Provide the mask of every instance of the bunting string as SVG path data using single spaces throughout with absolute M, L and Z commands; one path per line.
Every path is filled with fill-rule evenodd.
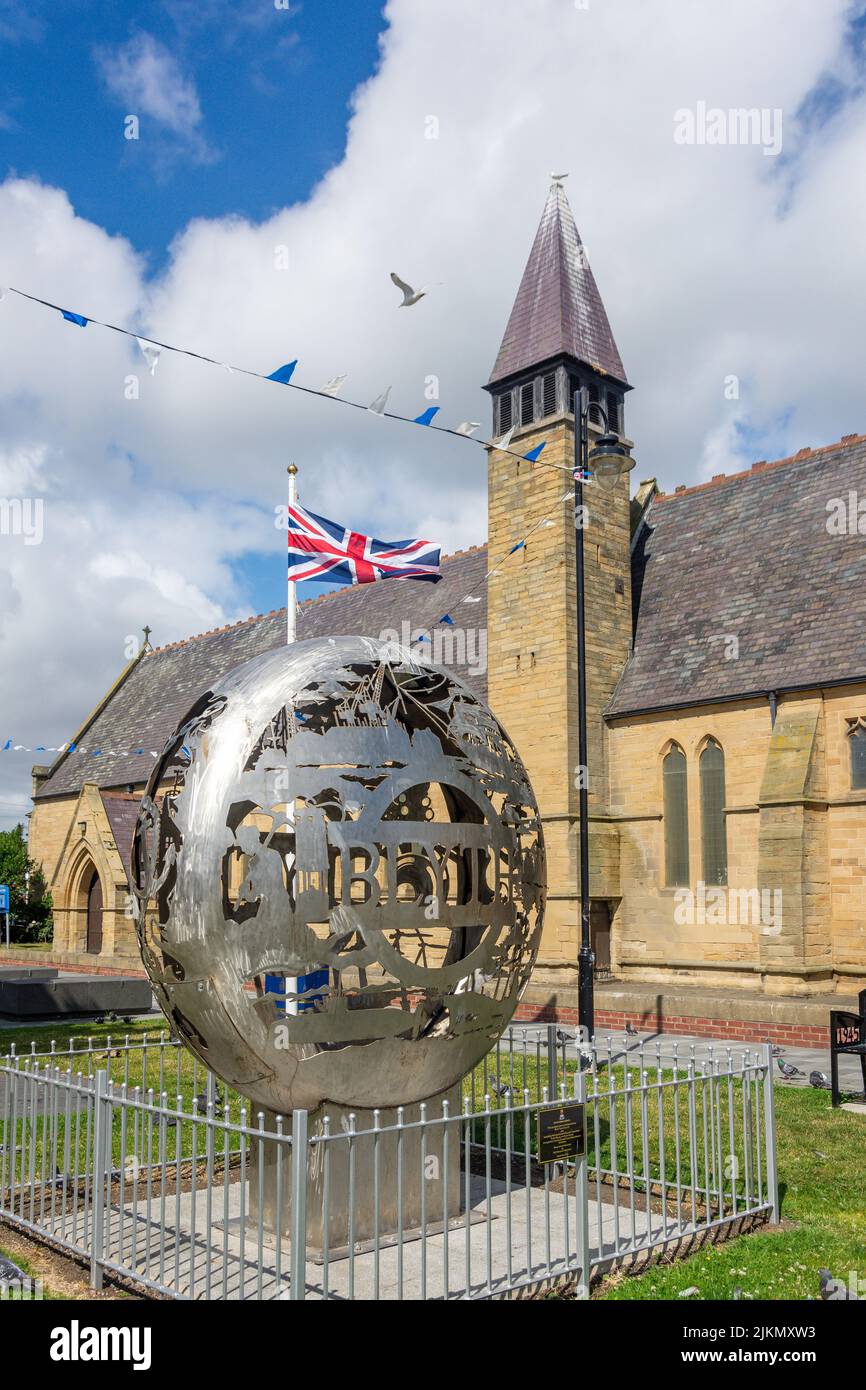
M 571 474 L 571 466 L 539 459 L 545 447 L 544 441 L 525 454 L 509 448 L 516 426 L 512 428 L 497 441 L 474 437 L 480 422 L 465 421 L 454 427 L 433 423 L 440 406 L 431 406 L 413 418 L 386 409 L 391 386 L 368 405 L 350 399 L 340 394 L 347 375 L 336 376 L 319 389 L 302 385 L 291 379 L 298 364 L 297 357 L 267 374 L 218 360 L 202 353 L 141 335 L 117 325 L 72 311 L 43 298 L 10 286 L 0 292 L 0 299 L 9 293 L 58 313 L 66 321 L 83 329 L 92 324 L 134 340 L 143 356 L 151 374 L 155 375 L 160 356 L 164 351 L 185 356 L 200 362 L 219 367 L 231 374 L 243 375 L 277 383 L 306 394 L 337 402 L 345 406 L 377 415 L 382 418 L 429 429 L 485 447 L 491 447 L 515 459 Z
M 426 428 L 496 450 L 517 460 L 552 468 L 577 478 L 577 472 L 567 465 L 540 460 L 544 442 L 524 455 L 509 448 L 515 426 L 497 441 L 473 437 L 480 422 L 466 421 L 454 428 L 432 423 L 440 408 L 432 405 L 416 417 L 408 417 L 386 410 L 390 386 L 367 406 L 339 395 L 347 375 L 337 375 L 319 389 L 303 386 L 291 380 L 299 359 L 294 359 L 268 374 L 226 363 L 195 351 L 141 336 L 114 324 L 82 315 L 10 286 L 7 291 L 61 314 L 63 319 L 83 328 L 93 324 L 135 340 L 152 375 L 156 372 L 161 353 L 167 351 L 223 368 L 231 374 L 236 373 L 278 383 L 302 392 L 376 414 L 380 417 Z M 10 737 L 0 747 L 0 753 L 14 752 L 70 754 L 76 752 L 83 756 L 140 756 L 159 757 L 158 750 L 135 747 L 125 749 L 87 748 L 75 741 L 57 746 L 15 744 Z M 484 577 L 485 583 L 501 570 L 511 556 L 524 548 L 533 534 L 552 523 L 554 513 L 550 512 L 537 522 Z M 453 605 L 453 609 L 482 602 L 481 596 L 466 594 Z M 438 619 L 436 625 L 455 625 L 449 611 Z M 570 488 L 557 502 L 558 507 L 572 498 L 572 492 Z M 582 473 L 584 481 L 592 481 L 591 475 Z

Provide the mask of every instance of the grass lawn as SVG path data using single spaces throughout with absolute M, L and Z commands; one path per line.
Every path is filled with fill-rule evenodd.
M 781 1225 L 708 1247 L 685 1260 L 650 1268 L 641 1276 L 613 1275 L 598 1295 L 610 1299 L 676 1299 L 685 1289 L 698 1288 L 696 1299 L 732 1299 L 737 1288 L 745 1299 L 801 1299 L 819 1296 L 819 1269 L 824 1267 L 847 1283 L 850 1270 L 866 1280 L 866 1117 L 831 1108 L 829 1092 L 775 1084 L 778 1161 L 781 1201 Z

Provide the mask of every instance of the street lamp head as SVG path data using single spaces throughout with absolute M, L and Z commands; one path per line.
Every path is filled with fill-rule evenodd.
M 588 464 L 592 475 L 603 487 L 612 488 L 620 475 L 629 472 L 634 466 L 635 460 L 631 458 L 626 448 L 615 433 L 608 431 L 600 436 L 588 455 Z

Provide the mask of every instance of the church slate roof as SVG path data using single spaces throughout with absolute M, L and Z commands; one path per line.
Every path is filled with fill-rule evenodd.
M 563 187 L 552 184 L 488 386 L 563 354 L 570 356 L 626 385 L 627 379 L 595 279 L 589 264 Z
M 85 781 L 104 787 L 117 787 L 146 780 L 154 761 L 150 750 L 160 751 L 198 697 L 231 668 L 285 644 L 286 612 L 282 609 L 145 653 L 77 738 L 89 752 L 60 755 L 36 799 L 78 791 Z M 454 610 L 455 633 L 487 633 L 486 547 L 475 547 L 443 558 L 441 582 L 387 581 L 343 588 L 299 605 L 297 640 L 335 635 L 363 635 L 377 638 L 388 629 L 402 642 L 404 622 L 412 641 L 420 631 L 441 632 L 445 644 L 455 635 L 449 627 L 435 628 L 441 616 Z M 484 700 L 487 684 L 486 663 L 479 660 L 487 652 L 466 638 L 467 662 L 444 662 Z M 482 599 L 479 604 L 456 607 L 467 594 Z M 137 746 L 146 748 L 144 756 L 128 752 Z M 95 758 L 91 750 L 104 750 Z
M 128 880 L 132 882 L 132 870 L 131 859 L 133 838 L 141 800 L 140 795 L 112 792 L 105 792 L 103 796 L 103 803 L 114 841 L 126 871 Z
M 828 532 L 828 503 L 837 498 L 849 510 L 866 497 L 866 436 L 850 435 L 838 443 L 772 463 L 759 462 L 748 471 L 653 499 L 636 544 L 633 565 L 634 648 L 606 712 L 612 716 L 784 690 L 800 689 L 866 678 L 866 545 L 860 533 L 841 535 Z M 726 638 L 738 638 L 738 658 L 728 659 Z

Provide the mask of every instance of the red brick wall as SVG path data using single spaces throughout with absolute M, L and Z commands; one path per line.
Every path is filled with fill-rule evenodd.
M 764 1021 L 729 1021 L 700 1016 L 664 1015 L 660 1026 L 663 1033 L 698 1036 L 747 1042 L 763 1042 L 768 1040 L 785 1045 L 829 1049 L 829 1008 L 827 1025 L 793 1025 Z M 627 1022 L 639 1030 L 656 1033 L 660 1028 L 654 1007 L 643 1014 L 606 1010 L 595 1011 L 596 1030 L 625 1032 Z M 541 1009 L 531 1005 L 520 1005 L 516 1012 L 514 1022 L 556 1022 L 576 1027 L 579 1022 L 578 1010 L 574 1008 L 559 1008 L 548 1006 Z

